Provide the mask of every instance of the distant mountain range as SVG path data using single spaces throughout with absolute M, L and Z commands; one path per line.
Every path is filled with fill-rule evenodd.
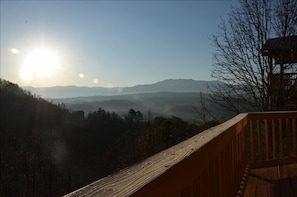
M 208 89 L 222 82 L 215 81 L 201 81 L 186 79 L 170 79 L 152 84 L 142 85 L 138 85 L 131 87 L 108 88 L 98 87 L 79 87 L 75 86 L 55 87 L 40 88 L 26 87 L 22 87 L 25 89 L 36 95 L 43 97 L 53 103 L 59 104 L 63 103 L 68 109 L 75 111 L 83 110 L 87 114 L 96 111 L 100 108 L 111 112 L 115 112 L 120 115 L 125 116 L 130 109 L 138 110 L 142 112 L 145 118 L 160 116 L 170 117 L 173 116 L 179 117 L 188 121 L 201 121 L 201 117 L 195 110 L 200 108 L 200 92 L 203 94 L 204 98 L 209 98 Z M 208 109 L 212 111 L 218 118 L 222 114 L 210 103 L 205 103 Z
M 131 87 L 115 87 L 111 88 L 97 87 L 90 87 L 68 86 L 44 87 L 40 88 L 36 88 L 27 86 L 22 88 L 31 92 L 31 93 L 44 98 L 70 98 L 77 97 L 100 96 L 107 96 L 118 95 L 133 94 L 146 93 L 169 92 L 206 92 L 208 88 L 221 82 L 215 81 L 204 81 L 188 79 L 169 79 L 152 84 L 138 85 Z

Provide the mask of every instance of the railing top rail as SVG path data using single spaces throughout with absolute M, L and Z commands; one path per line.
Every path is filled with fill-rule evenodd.
M 194 153 L 199 151 L 203 147 L 229 129 L 236 125 L 248 116 L 247 112 L 238 115 L 231 119 L 219 125 L 209 129 L 190 138 L 172 147 L 150 157 L 139 163 L 125 169 L 119 172 L 99 180 L 86 186 L 67 195 L 68 197 L 72 196 L 129 196 L 145 186 L 164 173 Z
M 297 118 L 297 111 L 269 111 L 265 112 L 252 112 L 248 113 L 248 119 L 251 120 L 257 120 L 274 119 L 292 118 Z

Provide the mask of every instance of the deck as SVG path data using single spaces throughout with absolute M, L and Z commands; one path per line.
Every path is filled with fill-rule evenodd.
M 297 197 L 297 163 L 291 164 L 269 167 L 254 169 L 250 171 L 244 195 L 244 197 Z
M 232 196 L 241 197 L 286 197 L 297 196 L 297 111 L 285 112 L 267 112 L 249 113 L 241 114 L 215 127 L 211 128 L 188 139 L 145 160 L 119 172 L 94 182 L 66 195 L 66 197 L 93 196 L 137 196 L 146 197 L 154 196 L 189 197 L 193 196 L 210 197 L 228 197 Z

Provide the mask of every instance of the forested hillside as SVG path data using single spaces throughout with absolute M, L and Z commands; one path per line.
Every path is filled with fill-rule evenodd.
M 158 117 L 145 121 L 141 112 L 131 108 L 123 118 L 115 113 L 106 111 L 100 108 L 96 111 L 86 115 L 81 111 L 69 111 L 61 105 L 52 104 L 41 98 L 36 97 L 18 87 L 18 85 L 0 79 L 0 188 L 0 196 L 61 196 L 100 178 L 132 164 L 173 145 L 187 138 L 196 134 L 209 127 L 214 126 L 218 122 L 212 122 L 199 126 L 186 122 L 177 117 L 166 118 Z

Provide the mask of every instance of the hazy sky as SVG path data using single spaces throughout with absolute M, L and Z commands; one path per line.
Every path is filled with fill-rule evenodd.
M 215 49 L 209 39 L 217 31 L 222 17 L 226 19 L 231 5 L 235 5 L 237 1 L 156 1 L 94 1 L 1 1 L 1 78 L 17 83 L 22 86 L 49 86 L 66 85 L 115 87 L 132 86 L 138 84 L 148 84 L 167 79 L 175 79 L 180 78 L 202 80 L 212 80 L 211 75 L 212 53 Z

